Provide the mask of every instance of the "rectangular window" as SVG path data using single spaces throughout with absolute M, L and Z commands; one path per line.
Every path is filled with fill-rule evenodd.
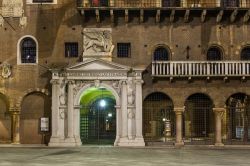
M 66 42 L 65 45 L 65 57 L 78 57 L 78 43 L 76 42 Z
M 117 43 L 117 57 L 123 58 L 127 58 L 131 57 L 131 43 Z
M 52 0 L 33 0 L 33 3 L 52 3 L 54 1 Z

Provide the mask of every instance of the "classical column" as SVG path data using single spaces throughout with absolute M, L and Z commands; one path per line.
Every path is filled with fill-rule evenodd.
M 122 117 L 122 138 L 126 138 L 125 137 L 127 138 L 128 134 L 128 119 L 127 115 L 128 117 L 127 112 L 127 85 L 126 81 L 122 81 L 122 101 L 121 105 Z
M 176 117 L 176 139 L 175 146 L 183 146 L 184 144 L 182 136 L 182 125 L 183 117 L 184 107 L 179 107 L 181 108 L 174 108 L 174 110 Z
M 20 110 L 22 109 L 18 108 L 14 108 L 13 112 L 12 113 L 12 132 L 13 140 L 13 144 L 20 144 Z
M 76 143 L 76 145 L 80 146 L 82 143 L 81 144 L 80 133 L 80 120 L 79 122 L 80 118 L 80 106 L 78 106 L 74 108 L 74 136 Z
M 67 127 L 68 131 L 67 134 L 67 138 L 70 142 L 73 141 L 74 141 L 74 101 L 73 97 L 74 97 L 73 91 L 74 85 L 75 82 L 71 80 L 69 81 L 68 82 L 68 100 L 66 101 L 68 101 L 67 105 L 68 103 L 67 120 Z
M 49 145 L 51 146 L 53 144 L 58 142 L 59 135 L 58 130 L 59 124 L 58 126 L 60 116 L 59 105 L 59 93 L 60 89 L 59 80 L 51 80 L 50 82 L 52 85 L 52 121 L 51 119 L 52 123 L 52 136 L 51 136 Z
M 122 124 L 121 115 L 121 107 L 119 106 L 115 106 L 116 110 L 116 139 L 114 145 L 115 146 L 117 146 L 121 135 L 121 122 Z
M 215 113 L 215 146 L 224 146 L 224 144 L 222 142 L 222 118 L 225 111 L 225 108 L 213 108 L 213 112 Z
M 136 116 L 135 114 L 136 122 L 136 139 L 139 139 L 143 141 L 144 142 L 143 136 L 142 133 L 142 86 L 143 82 L 140 78 L 140 80 L 136 80 Z

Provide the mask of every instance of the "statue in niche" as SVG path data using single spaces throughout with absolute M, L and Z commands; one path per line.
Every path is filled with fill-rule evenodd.
M 134 83 L 132 78 L 130 76 L 128 79 L 128 104 L 130 105 L 134 105 L 135 100 L 135 96 Z
M 60 86 L 60 92 L 59 99 L 60 105 L 66 105 L 66 81 L 62 80 Z
M 112 44 L 112 38 L 111 29 L 103 28 L 86 28 L 83 33 L 84 37 L 84 54 L 91 55 L 95 55 L 99 53 L 105 54 L 106 53 L 112 53 L 114 47 Z

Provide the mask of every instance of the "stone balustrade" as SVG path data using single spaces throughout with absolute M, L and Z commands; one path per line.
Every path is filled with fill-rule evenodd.
M 221 76 L 228 77 L 235 77 L 242 76 L 240 77 L 250 76 L 250 61 L 153 61 L 152 64 L 152 76 L 157 77 L 211 77 L 217 77 Z

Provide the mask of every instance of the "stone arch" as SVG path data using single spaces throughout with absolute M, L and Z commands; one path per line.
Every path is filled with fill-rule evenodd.
M 174 105 L 173 101 L 166 93 L 157 91 L 153 91 L 155 92 L 150 93 L 144 98 L 143 103 L 143 130 L 144 138 L 146 142 L 152 142 L 156 141 L 165 142 L 169 142 L 173 143 L 174 142 L 175 132 L 175 114 L 173 110 L 174 109 Z M 168 130 L 168 132 L 165 132 L 165 122 L 169 125 L 171 130 Z
M 0 94 L 0 143 L 10 143 L 11 141 L 11 117 L 9 113 L 9 108 L 10 106 L 8 98 L 5 94 L 1 93 Z
M 172 50 L 172 47 L 167 45 L 168 44 L 157 44 L 153 46 L 152 46 L 149 53 L 153 60 L 154 58 L 154 53 L 157 48 L 161 48 L 161 47 L 166 49 L 168 52 L 169 57 L 168 60 L 172 60 L 172 55 L 173 57 L 174 53 Z
M 49 96 L 49 92 L 48 89 L 44 89 L 38 88 L 36 89 L 29 89 L 23 92 L 20 96 L 17 101 L 18 106 L 21 106 L 21 104 L 25 96 L 29 95 L 27 94 L 35 93 L 39 93 L 43 94 L 47 96 Z
M 18 40 L 17 45 L 17 64 L 22 64 L 21 59 L 21 45 L 22 41 L 26 38 L 30 38 L 34 40 L 36 44 L 36 63 L 27 63 L 30 64 L 38 64 L 39 50 L 39 45 L 38 41 L 34 36 L 30 35 L 27 35 L 23 36 Z
M 100 83 L 99 87 L 103 87 L 110 91 L 114 96 L 116 101 L 116 105 L 119 106 L 120 106 L 120 97 L 116 90 L 111 86 L 107 84 L 103 83 Z M 83 92 L 89 88 L 94 87 L 94 85 L 90 83 L 86 85 L 81 88 L 78 92 L 75 97 L 74 104 L 74 106 L 79 106 L 79 105 L 81 98 Z
M 214 122 L 213 105 L 213 101 L 210 96 L 203 93 L 195 93 L 187 97 L 185 103 L 184 124 L 184 131 L 185 138 L 193 140 L 198 142 L 202 142 L 207 141 L 211 144 L 213 143 L 214 131 Z
M 18 104 L 20 104 L 20 143 L 25 144 L 47 144 L 49 140 L 51 134 L 48 132 L 44 133 L 40 131 L 40 118 L 43 117 L 49 118 L 50 121 L 51 119 L 51 101 L 47 94 L 42 90 L 37 89 L 33 91 L 29 90 L 27 90 L 19 100 L 20 100 Z
M 245 45 L 241 47 L 240 52 L 240 60 L 250 60 L 250 44 L 246 45 Z M 247 50 L 247 55 L 243 55 L 244 51 L 243 53 L 244 50 L 246 52 Z M 244 57 L 245 56 L 247 57 Z
M 220 58 L 217 60 L 223 60 L 224 58 L 225 53 L 223 47 L 217 44 L 213 44 L 209 46 L 206 51 L 206 60 L 213 60 L 211 58 L 213 57 L 209 57 L 209 55 L 208 54 L 211 49 L 217 49 L 219 51 L 220 55 L 221 56 L 217 58 Z

